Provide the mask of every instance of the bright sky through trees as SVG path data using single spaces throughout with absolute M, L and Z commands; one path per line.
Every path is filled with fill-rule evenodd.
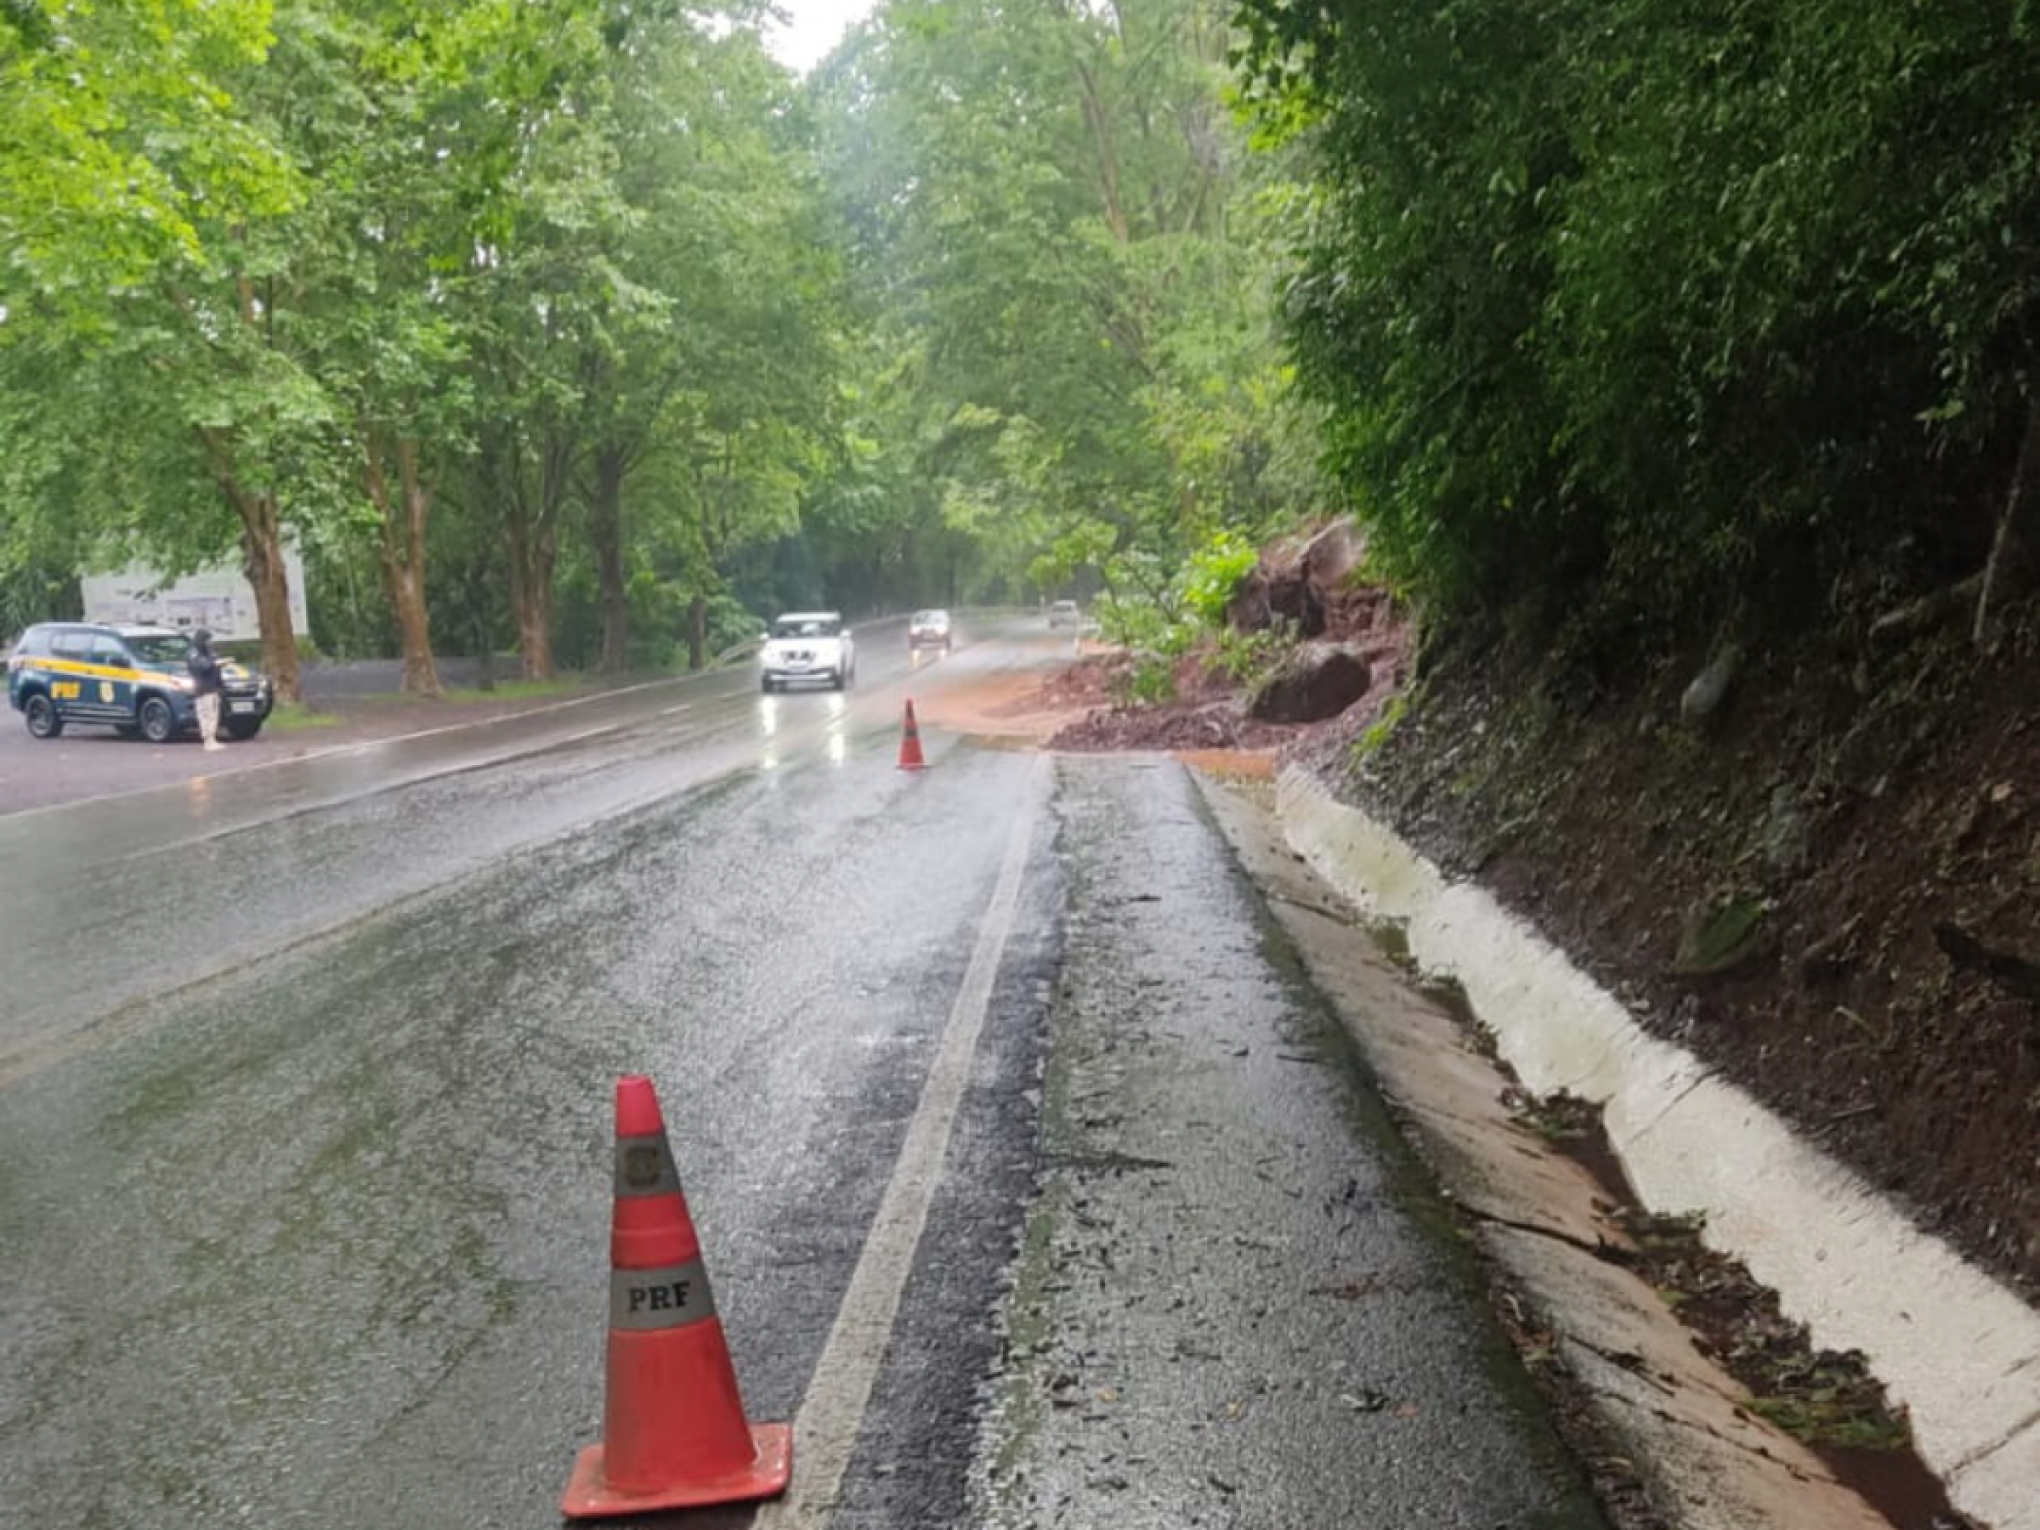
M 776 59 L 797 72 L 805 74 L 840 41 L 845 31 L 869 14 L 874 0 L 779 0 L 779 8 L 790 18 L 787 26 L 768 25 L 765 29 L 766 44 Z

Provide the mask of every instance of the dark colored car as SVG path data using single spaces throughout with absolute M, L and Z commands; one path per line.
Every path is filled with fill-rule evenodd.
M 26 629 L 8 661 L 9 703 L 24 715 L 29 732 L 37 738 L 56 738 L 71 724 L 98 724 L 160 744 L 197 728 L 195 700 L 187 664 L 192 642 L 186 634 L 165 628 L 81 623 L 44 623 Z M 231 660 L 222 659 L 221 735 L 238 741 L 255 737 L 274 707 L 273 689 L 266 677 Z

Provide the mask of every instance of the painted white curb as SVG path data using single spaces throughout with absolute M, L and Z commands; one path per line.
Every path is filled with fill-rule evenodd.
M 1290 845 L 1362 912 L 1405 925 L 1410 955 L 1425 970 L 1455 977 L 1526 1087 L 1541 1095 L 1562 1089 L 1602 1105 L 1609 1137 L 1639 1195 L 1659 1213 L 1703 1212 L 1708 1244 L 1741 1258 L 1823 1348 L 1862 1350 L 1894 1399 L 1908 1407 L 1920 1454 L 1944 1479 L 1956 1506 L 2000 1530 L 2040 1530 L 2040 1314 L 1940 1241 L 1920 1231 L 1897 1207 L 1743 1091 L 1713 1074 L 1692 1055 L 1645 1032 L 1616 1000 L 1474 883 L 1454 883 L 1379 822 L 1334 800 L 1312 776 L 1292 768 L 1278 782 L 1278 812 Z

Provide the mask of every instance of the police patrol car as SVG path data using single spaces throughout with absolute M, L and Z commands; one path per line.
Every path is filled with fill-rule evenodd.
M 120 733 L 162 743 L 197 727 L 195 700 L 186 661 L 191 649 L 190 639 L 181 632 L 159 627 L 45 622 L 24 631 L 8 662 L 9 701 L 24 716 L 29 733 L 38 738 L 56 738 L 69 724 L 108 724 Z M 274 706 L 273 690 L 266 677 L 222 657 L 221 735 L 241 741 L 256 736 Z

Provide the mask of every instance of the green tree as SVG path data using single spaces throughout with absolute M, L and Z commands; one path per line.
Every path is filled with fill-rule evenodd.
M 0 10 L 0 246 L 8 254 L 4 291 L 89 292 L 111 285 L 146 284 L 167 261 L 203 261 L 209 248 L 208 228 L 222 206 L 251 218 L 283 212 L 296 200 L 296 181 L 287 158 L 265 132 L 238 112 L 233 86 L 246 69 L 264 59 L 272 42 L 270 0 L 106 0 L 86 7 L 55 0 L 12 0 Z
M 670 587 L 686 611 L 690 664 L 706 662 L 710 614 L 729 596 L 731 561 L 745 548 L 799 528 L 803 494 L 820 474 L 835 415 L 841 358 L 839 260 L 814 162 L 810 131 L 792 82 L 764 53 L 754 32 L 668 34 L 618 104 L 627 129 L 623 186 L 636 217 L 621 254 L 633 301 L 622 311 L 624 344 L 608 365 L 592 497 L 608 627 L 604 653 L 616 653 L 626 547 L 654 580 Z M 622 520 L 626 493 L 633 504 L 628 535 Z M 685 133 L 659 126 L 684 121 Z
M 1022 7 L 896 0 L 819 82 L 830 130 L 831 182 L 840 188 L 877 351 L 893 359 L 870 372 L 897 401 L 869 395 L 870 436 L 903 465 L 878 476 L 936 484 L 942 516 L 1002 568 L 1058 581 L 1091 564 L 1099 577 L 1166 588 L 1165 569 L 1215 525 L 1264 526 L 1322 508 L 1322 487 L 1301 434 L 1271 313 L 1283 225 L 1265 214 L 1295 200 L 1281 192 L 1290 157 L 1251 158 L 1227 107 L 1227 8 L 1178 0 Z
M 1444 611 L 1533 603 L 1597 633 L 1673 630 L 1734 615 L 1761 591 L 1780 610 L 1975 570 L 1979 629 L 2000 570 L 2014 589 L 2034 576 L 2022 529 L 2040 464 L 2034 381 L 2040 212 L 2040 43 L 2020 6 L 1815 3 L 1789 7 L 1627 0 L 1611 6 L 1499 0 L 1353 7 L 1246 0 L 1253 94 L 1268 132 L 1308 147 L 1322 176 L 1321 203 L 1289 304 L 1293 345 L 1308 389 L 1327 411 L 1333 463 L 1374 524 L 1376 558 Z
M 229 537 L 193 487 L 212 485 L 212 510 L 232 509 L 242 562 L 258 597 L 267 666 L 285 696 L 296 696 L 297 669 L 282 555 L 282 485 L 325 416 L 324 404 L 275 335 L 275 284 L 306 183 L 271 121 L 247 95 L 270 55 L 269 4 L 202 5 L 161 2 L 94 7 L 12 7 L 0 23 L 0 240 L 10 284 L 0 291 L 0 345 L 68 383 L 53 394 L 70 405 L 27 422 L 50 440 L 70 436 L 108 444 L 67 479 L 75 507 L 101 529 L 120 528 L 124 550 L 178 569 L 217 559 Z M 89 538 L 72 544 L 81 558 L 97 555 Z

